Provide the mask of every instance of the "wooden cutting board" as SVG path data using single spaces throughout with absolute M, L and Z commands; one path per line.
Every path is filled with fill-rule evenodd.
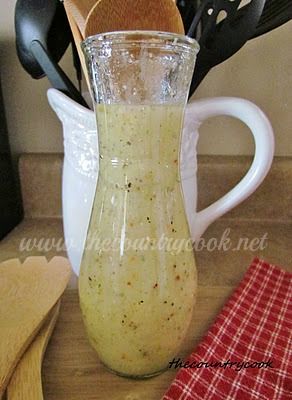
M 42 378 L 41 374 L 42 362 L 47 345 L 55 326 L 59 314 L 60 304 L 60 299 L 50 312 L 40 330 L 18 363 L 9 382 L 6 393 L 6 400 L 43 400 Z
M 45 257 L 28 257 L 22 265 L 19 259 L 11 259 L 0 264 L 0 379 L 0 400 L 4 392 L 10 377 L 17 363 L 42 325 L 47 315 L 56 303 L 64 291 L 71 275 L 71 268 L 67 259 L 63 257 L 54 257 L 49 263 Z

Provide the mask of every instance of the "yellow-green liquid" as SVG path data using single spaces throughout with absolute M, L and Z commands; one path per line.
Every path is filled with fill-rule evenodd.
M 100 173 L 88 233 L 79 280 L 80 304 L 89 339 L 104 364 L 118 373 L 131 376 L 147 376 L 163 370 L 178 352 L 190 322 L 196 294 L 196 270 L 193 252 L 184 248 L 179 250 L 175 244 L 162 248 L 157 247 L 158 239 L 165 236 L 170 244 L 175 238 L 178 246 L 190 239 L 181 191 L 178 163 L 179 143 L 183 114 L 183 105 L 146 105 L 142 106 L 120 105 L 98 105 L 97 113 L 100 153 Z M 101 241 L 109 239 L 106 248 L 88 248 L 92 243 L 93 236 Z M 148 236 L 154 246 L 140 247 Z M 119 244 L 111 250 L 109 242 L 116 239 Z M 126 248 L 129 241 L 134 246 Z

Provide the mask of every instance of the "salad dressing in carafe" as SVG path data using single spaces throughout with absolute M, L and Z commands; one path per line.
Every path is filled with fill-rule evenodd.
M 196 50 L 193 45 L 184 42 L 179 46 L 176 41 L 175 48 L 182 66 L 187 62 L 191 64 L 188 69 L 177 66 L 177 75 L 188 72 L 188 81 L 182 96 L 157 102 L 145 101 L 97 102 L 96 109 L 99 136 L 100 168 L 98 182 L 81 267 L 79 282 L 80 304 L 89 340 L 106 366 L 117 373 L 133 377 L 144 377 L 154 375 L 167 368 L 169 362 L 177 355 L 190 323 L 195 300 L 197 281 L 196 268 L 182 196 L 179 171 L 179 150 L 184 108 Z M 172 35 L 142 33 L 141 39 L 156 43 L 155 57 L 164 57 L 163 50 L 166 45 L 168 58 L 173 40 Z M 176 75 L 171 76 L 168 69 L 172 68 L 170 60 L 165 66 L 165 75 L 156 91 L 163 91 L 165 82 L 169 85 Z M 99 74 L 104 67 L 102 62 L 96 66 Z M 157 49 L 157 40 L 161 49 Z M 176 85 L 184 85 L 176 81 Z

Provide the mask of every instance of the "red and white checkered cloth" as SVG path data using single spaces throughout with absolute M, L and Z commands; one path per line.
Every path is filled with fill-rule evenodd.
M 193 363 L 192 368 L 181 368 L 162 400 L 285 400 L 292 399 L 292 274 L 258 259 L 254 259 L 244 278 L 229 300 L 201 343 L 188 359 L 189 363 Z M 256 362 L 252 369 L 248 363 L 240 369 L 240 364 L 230 366 L 230 362 Z M 202 363 L 218 362 L 213 367 Z M 271 362 L 264 366 L 258 362 Z

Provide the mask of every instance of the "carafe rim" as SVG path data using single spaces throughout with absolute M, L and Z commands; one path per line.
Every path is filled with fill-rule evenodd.
M 81 46 L 83 51 L 91 47 L 94 42 L 95 47 L 101 46 L 105 44 L 112 44 L 113 39 L 115 39 L 115 42 L 120 44 L 127 43 L 130 41 L 138 43 L 149 43 L 149 39 L 156 39 L 156 44 L 154 41 L 153 44 L 160 45 L 164 45 L 168 44 L 175 45 L 184 49 L 187 50 L 193 51 L 195 56 L 199 52 L 200 46 L 198 42 L 194 39 L 185 35 L 169 32 L 150 30 L 129 30 L 125 31 L 121 30 L 122 31 L 115 31 L 100 33 L 93 35 L 89 36 L 81 42 Z

